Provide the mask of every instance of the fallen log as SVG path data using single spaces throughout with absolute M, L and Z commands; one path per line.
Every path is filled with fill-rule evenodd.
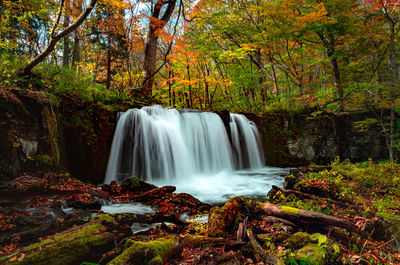
M 270 216 L 266 216 L 261 219 L 269 223 L 280 223 L 291 226 L 296 226 L 296 224 L 294 224 L 294 223 L 284 219 L 276 217 Z
M 292 194 L 298 198 L 303 199 L 321 199 L 331 203 L 339 205 L 342 207 L 347 207 L 351 205 L 349 203 L 336 200 L 329 198 L 321 197 L 311 194 L 306 193 L 291 189 L 284 189 L 274 185 L 272 186 L 272 190 L 276 190 L 280 192 L 286 197 Z
M 307 224 L 305 225 L 315 224 L 323 226 L 329 226 L 340 227 L 352 232 L 365 236 L 366 234 L 359 230 L 356 225 L 346 220 L 332 216 L 316 212 L 303 210 L 296 208 L 284 206 L 278 206 L 270 203 L 266 203 L 262 205 L 262 209 L 265 214 L 268 215 L 285 219 L 294 223 Z

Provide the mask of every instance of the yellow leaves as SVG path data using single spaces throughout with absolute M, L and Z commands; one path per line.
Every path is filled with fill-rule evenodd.
M 123 10 L 129 7 L 130 5 L 129 3 L 124 0 L 100 0 L 99 3 L 102 4 L 107 5 L 113 8 L 113 9 L 122 10 Z
M 244 43 L 246 44 L 241 44 L 241 47 L 239 48 L 238 49 L 225 51 L 220 54 L 220 60 L 228 60 L 240 59 L 244 59 L 247 55 L 256 50 L 256 45 L 251 43 Z

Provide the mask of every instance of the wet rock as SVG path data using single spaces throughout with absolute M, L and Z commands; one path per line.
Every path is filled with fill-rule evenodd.
M 146 182 L 138 178 L 134 177 L 131 177 L 127 179 L 123 181 L 123 182 L 121 185 L 121 192 L 123 193 L 130 192 L 137 193 L 141 193 L 145 192 L 158 188 L 158 187 L 152 184 Z
M 155 200 L 172 193 L 176 190 L 176 187 L 172 186 L 163 186 L 163 187 L 152 189 L 146 192 L 140 194 L 134 198 L 134 201 L 139 202 L 149 202 Z
M 215 237 L 222 236 L 226 232 L 231 232 L 234 230 L 235 224 L 237 224 L 241 221 L 236 218 L 242 218 L 246 215 L 250 214 L 256 205 L 251 205 L 248 200 L 243 197 L 233 197 L 221 207 L 216 206 L 211 209 L 209 215 L 207 235 L 211 237 Z

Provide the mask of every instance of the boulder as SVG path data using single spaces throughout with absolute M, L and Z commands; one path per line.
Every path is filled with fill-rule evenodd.
M 131 177 L 127 179 L 122 182 L 121 187 L 123 193 L 130 192 L 137 193 L 141 193 L 149 191 L 158 187 L 154 185 L 146 182 L 138 178 L 134 177 Z

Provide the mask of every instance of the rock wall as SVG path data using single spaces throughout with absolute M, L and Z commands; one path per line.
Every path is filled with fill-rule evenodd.
M 365 131 L 361 131 L 355 127 L 356 122 L 375 117 L 373 113 L 364 112 L 358 113 L 336 115 L 325 113 L 320 113 L 314 116 L 310 114 L 286 114 L 257 116 L 253 114 L 247 114 L 248 118 L 256 123 L 261 135 L 267 165 L 283 167 L 290 167 L 310 164 L 311 163 L 326 164 L 333 160 L 336 156 L 356 162 L 368 160 L 370 158 L 375 160 L 388 159 L 388 152 L 384 136 L 381 127 L 377 125 L 371 126 Z
M 97 105 L 65 98 L 58 100 L 38 93 L 16 94 L 11 93 L 7 95 L 0 95 L 0 180 L 12 179 L 26 172 L 41 174 L 48 171 L 56 171 L 65 170 L 72 174 L 73 176 L 92 183 L 99 183 L 103 181 L 116 120 L 116 112 L 103 109 Z
M 0 180 L 16 178 L 25 172 L 43 173 L 49 171 L 65 170 L 77 178 L 93 183 L 102 183 L 106 168 L 116 122 L 117 110 L 107 110 L 99 105 L 65 97 L 57 99 L 38 93 L 13 92 L 6 95 L 0 93 Z M 336 115 L 321 113 L 315 116 L 308 114 L 271 114 L 260 116 L 253 114 L 246 114 L 248 118 L 256 123 L 261 135 L 267 166 L 292 167 L 312 163 L 327 164 L 337 156 L 355 161 L 362 161 L 372 158 L 376 160 L 388 158 L 388 154 L 385 139 L 379 126 L 372 127 L 364 132 L 360 132 L 354 127 L 354 122 L 373 117 L 373 113 L 365 113 Z M 218 112 L 229 131 L 229 111 Z

